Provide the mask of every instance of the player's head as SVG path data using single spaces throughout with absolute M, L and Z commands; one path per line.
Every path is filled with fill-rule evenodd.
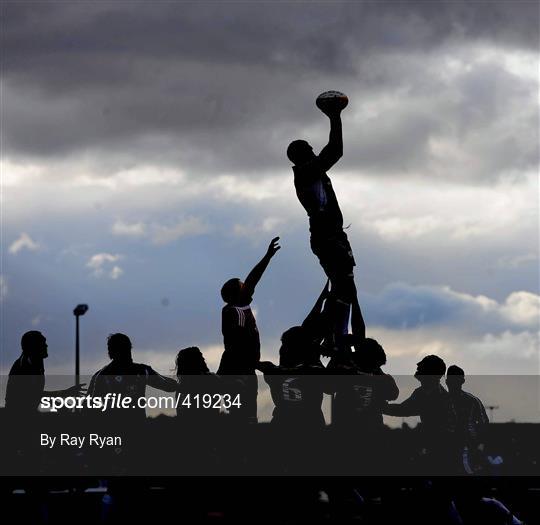
M 225 303 L 234 305 L 238 303 L 240 299 L 243 286 L 243 282 L 238 278 L 229 279 L 221 288 L 221 296 Z
M 387 360 L 385 352 L 382 346 L 375 340 L 370 338 L 366 338 L 360 343 L 355 344 L 355 352 L 352 354 L 354 362 L 363 370 L 370 371 L 377 369 L 385 365 Z
M 179 351 L 176 357 L 176 372 L 177 376 L 186 375 L 197 375 L 209 373 L 209 370 L 204 357 L 202 353 L 198 347 L 190 347 L 179 350 Z
M 435 355 L 428 355 L 417 363 L 417 369 L 414 377 L 423 384 L 426 383 L 436 382 L 438 383 L 446 371 L 446 366 L 443 360 L 439 357 Z
M 120 333 L 116 333 L 108 336 L 107 341 L 108 354 L 111 360 L 122 361 L 131 361 L 132 357 L 131 352 L 132 348 L 132 344 L 128 336 L 124 334 Z
M 295 326 L 283 332 L 281 339 L 282 344 L 279 351 L 280 361 L 280 366 L 287 367 L 292 367 L 297 366 L 305 362 L 308 357 L 309 349 L 309 340 L 307 336 L 306 331 L 302 326 Z
M 47 350 L 48 346 L 45 338 L 41 332 L 37 331 L 26 331 L 21 338 L 21 345 L 22 353 L 28 356 L 45 359 L 48 355 Z
M 461 390 L 463 385 L 465 381 L 465 374 L 464 370 L 456 365 L 452 365 L 448 368 L 446 378 L 446 384 L 450 392 L 457 392 Z
M 292 163 L 296 165 L 302 164 L 308 161 L 314 157 L 313 149 L 307 141 L 303 140 L 295 140 L 288 145 L 287 152 L 287 156 Z

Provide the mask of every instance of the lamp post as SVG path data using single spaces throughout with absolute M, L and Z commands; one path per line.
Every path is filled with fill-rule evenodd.
M 75 381 L 76 385 L 80 385 L 80 354 L 79 331 L 79 317 L 85 314 L 88 309 L 88 305 L 84 304 L 78 304 L 73 311 L 73 313 L 76 319 L 76 330 L 75 353 Z

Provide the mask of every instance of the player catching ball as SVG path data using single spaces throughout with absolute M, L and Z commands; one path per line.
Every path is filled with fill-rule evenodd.
M 331 282 L 331 299 L 325 308 L 332 320 L 330 333 L 324 344 L 335 348 L 342 336 L 347 335 L 350 309 L 353 298 L 356 294 L 353 271 L 355 262 L 347 236 L 343 229 L 343 217 L 331 181 L 326 172 L 341 158 L 343 151 L 341 112 L 349 103 L 345 94 L 335 91 L 329 91 L 317 96 L 316 105 L 330 119 L 330 129 L 329 142 L 317 156 L 310 144 L 304 140 L 295 140 L 289 144 L 286 155 L 293 164 L 294 183 L 298 199 L 308 214 L 311 234 L 310 242 L 313 253 L 317 256 L 323 269 Z

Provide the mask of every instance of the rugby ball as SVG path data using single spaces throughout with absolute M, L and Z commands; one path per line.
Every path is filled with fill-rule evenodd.
M 322 112 L 343 110 L 348 104 L 348 97 L 344 93 L 337 91 L 327 91 L 320 94 L 316 99 L 316 105 Z

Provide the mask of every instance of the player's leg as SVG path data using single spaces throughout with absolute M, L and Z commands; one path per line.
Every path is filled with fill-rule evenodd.
M 330 307 L 332 310 L 330 314 L 333 340 L 337 343 L 349 332 L 349 320 L 351 312 L 351 306 L 356 295 L 356 289 L 353 270 L 354 266 L 354 259 L 352 255 L 352 251 L 348 242 L 346 234 L 343 234 L 331 240 L 328 244 L 328 251 L 324 260 L 324 265 L 321 258 L 321 264 L 329 276 L 331 281 L 331 296 Z

